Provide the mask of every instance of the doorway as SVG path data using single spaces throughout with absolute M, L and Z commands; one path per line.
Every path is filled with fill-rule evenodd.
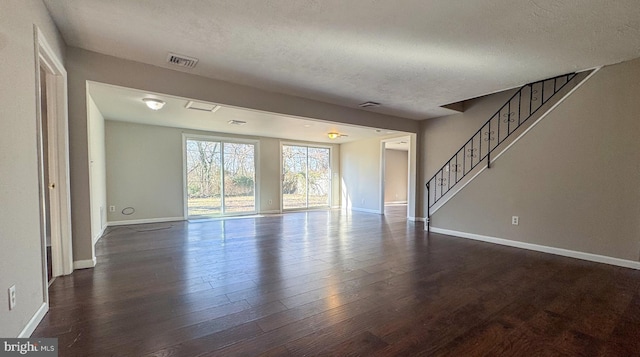
M 412 219 L 410 203 L 411 199 L 412 185 L 412 173 L 411 136 L 383 139 L 381 147 L 381 210 L 385 215 L 402 216 Z
M 48 286 L 56 276 L 72 274 L 73 270 L 69 176 L 69 155 L 67 101 L 67 77 L 66 70 L 37 27 L 35 27 L 36 39 L 36 48 L 35 75 L 37 92 L 36 113 L 38 173 L 40 200 L 40 224 L 41 228 L 43 285 L 44 303 L 48 301 Z
M 53 274 L 51 228 L 51 190 L 55 189 L 55 183 L 53 182 L 50 174 L 51 170 L 50 162 L 51 146 L 49 123 L 51 121 L 48 114 L 47 81 L 47 70 L 42 66 L 40 66 L 39 72 L 40 88 L 39 86 L 40 102 L 40 119 L 38 124 L 39 128 L 39 140 L 41 148 L 40 152 L 41 160 L 41 181 L 45 186 L 42 193 L 42 204 L 41 211 L 45 244 L 45 265 L 48 286 L 53 282 Z

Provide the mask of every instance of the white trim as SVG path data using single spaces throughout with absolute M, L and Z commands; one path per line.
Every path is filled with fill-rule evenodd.
M 187 172 L 187 157 L 186 146 L 188 138 L 186 134 L 183 131 L 182 136 L 182 180 L 183 178 L 182 185 L 183 193 L 182 197 L 183 201 L 183 219 L 188 221 L 188 203 Z
M 416 133 L 408 133 L 410 134 L 389 138 L 381 139 L 380 144 L 380 175 L 379 186 L 380 190 L 379 194 L 380 204 L 380 209 L 383 213 L 386 204 L 395 202 L 385 202 L 385 192 L 386 170 L 386 143 L 392 141 L 397 141 L 395 140 L 406 138 L 407 141 L 411 143 L 407 151 L 407 200 L 401 203 L 407 204 L 407 210 L 406 215 L 409 220 L 410 216 L 416 212 L 410 212 L 411 203 L 415 201 L 415 196 L 412 192 L 416 192 L 415 181 L 411 181 L 415 176 L 411 174 L 415 171 L 415 165 L 412 165 L 412 155 L 415 151 L 413 147 L 415 140 L 412 140 L 412 135 Z
M 89 260 L 84 260 L 74 261 L 73 266 L 74 264 L 74 269 L 82 269 L 93 268 L 97 264 L 97 260 L 94 256 L 94 258 Z
M 254 211 L 257 215 L 261 206 L 261 182 L 262 178 L 261 173 L 261 141 L 257 140 L 254 144 L 254 158 L 253 156 L 254 163 L 254 207 L 255 207 Z
M 160 223 L 168 222 L 185 221 L 184 217 L 165 217 L 163 218 L 137 219 L 135 220 L 113 221 L 107 223 L 108 227 L 116 226 L 131 225 L 137 224 Z
M 369 209 L 354 207 L 352 207 L 348 208 L 352 211 L 362 212 L 367 213 L 380 214 L 380 215 L 384 213 L 379 210 Z
M 30 335 L 48 310 L 49 295 L 48 288 L 46 225 L 50 224 L 51 242 L 51 274 L 53 278 L 62 275 L 67 275 L 73 273 L 73 259 L 70 198 L 70 185 L 68 123 L 67 76 L 66 70 L 40 29 L 34 23 L 34 53 L 36 101 L 35 105 L 37 134 L 36 141 L 38 152 L 38 181 L 39 187 L 41 250 L 42 275 L 41 279 L 43 304 L 21 333 Z M 43 136 L 42 97 L 41 71 L 45 72 L 46 113 L 48 148 L 48 166 L 44 166 Z M 49 182 L 44 182 L 44 169 L 48 170 Z M 47 190 L 49 194 L 48 208 L 45 198 Z M 49 222 L 44 218 L 48 209 L 49 215 Z M 50 184 L 55 184 L 50 189 Z
M 70 200 L 68 120 L 67 79 L 67 71 L 55 53 L 40 29 L 34 24 L 34 31 L 36 51 L 36 81 L 37 91 L 40 87 L 40 79 L 39 70 L 42 65 L 47 71 L 47 79 L 48 113 L 52 114 L 54 123 L 50 121 L 48 125 L 55 124 L 55 128 L 50 126 L 49 134 L 55 142 L 50 154 L 52 173 L 51 178 L 56 184 L 56 189 L 51 191 L 51 204 L 56 206 L 52 211 L 52 276 L 67 275 L 73 273 L 73 265 Z M 37 115 L 39 119 L 41 115 L 38 103 Z
M 279 150 L 278 156 L 279 164 L 279 175 L 278 173 L 279 181 L 279 210 L 280 212 L 284 212 L 283 192 L 283 182 L 284 178 L 283 171 L 284 166 L 283 159 L 283 140 L 279 140 L 278 150 Z
M 523 242 L 516 241 L 507 239 L 488 236 L 445 229 L 434 227 L 430 227 L 431 232 L 475 240 L 496 244 L 547 253 L 573 258 L 595 262 L 618 266 L 640 270 L 640 262 L 611 257 L 595 254 L 576 251 Z
M 20 338 L 29 338 L 43 319 L 48 311 L 49 307 L 48 303 L 43 302 L 36 312 L 32 317 L 27 324 L 22 330 L 17 337 Z
M 93 238 L 93 244 L 95 245 L 100 239 L 104 234 L 105 230 L 107 229 L 108 225 L 106 222 L 101 228 L 100 232 Z
M 379 175 L 379 190 L 380 188 L 379 195 L 379 210 L 384 213 L 385 205 L 386 171 L 386 140 L 381 140 L 380 142 Z
M 462 185 L 456 189 L 450 194 L 446 193 L 446 197 L 442 200 L 434 207 L 432 213 L 431 211 L 431 215 L 432 215 L 437 211 L 459 192 L 463 189 L 479 175 L 485 170 L 487 169 L 487 166 L 484 166 L 479 169 L 479 171 L 472 176 Z M 496 159 L 492 159 L 491 162 L 493 163 Z
M 333 145 L 337 145 L 335 144 L 331 143 L 323 143 L 304 141 L 300 141 L 285 139 L 280 139 L 280 145 L 297 146 L 316 148 L 320 148 L 333 149 Z
M 183 136 L 185 136 L 189 139 L 192 139 L 201 141 L 218 142 L 236 143 L 249 144 L 256 144 L 261 140 L 250 138 L 244 138 L 232 136 L 209 135 L 203 134 L 199 134 L 187 132 L 183 132 Z
M 262 211 L 258 214 L 278 214 L 282 213 L 278 210 L 269 210 L 265 211 Z
M 590 73 L 566 94 L 563 96 L 546 111 L 534 122 L 530 125 L 502 150 L 495 156 L 491 157 L 490 163 L 494 162 L 508 150 L 518 141 L 543 119 L 577 90 L 602 68 L 602 66 L 596 68 Z M 458 193 L 463 189 L 480 174 L 487 169 L 487 166 L 482 166 L 480 170 L 456 190 L 446 194 L 446 197 L 440 201 L 431 211 L 430 215 L 432 215 L 436 212 Z
M 409 221 L 416 222 L 425 222 L 425 218 L 423 217 L 419 217 L 409 216 L 408 219 Z

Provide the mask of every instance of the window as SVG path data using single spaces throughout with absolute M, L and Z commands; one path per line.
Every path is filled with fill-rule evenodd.
M 296 145 L 282 145 L 282 166 L 283 170 L 282 191 L 282 195 L 283 209 L 287 210 L 292 209 L 300 209 L 320 207 L 328 207 L 330 203 L 331 181 L 330 158 L 330 148 L 300 146 Z
M 188 219 L 213 217 L 224 215 L 256 213 L 255 186 L 256 170 L 255 159 L 256 143 L 250 143 L 230 142 L 211 139 L 185 138 L 185 164 L 187 215 Z

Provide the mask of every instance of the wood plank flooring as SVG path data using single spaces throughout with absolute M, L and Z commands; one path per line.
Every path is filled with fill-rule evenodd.
M 164 223 L 110 228 L 97 245 L 98 266 L 56 279 L 50 288 L 50 311 L 32 336 L 59 338 L 60 356 L 302 356 L 321 355 L 348 356 L 640 356 L 640 275 L 638 271 L 424 232 L 422 223 L 405 222 L 404 206 L 390 208 L 386 216 L 334 211 L 301 212 L 275 216 L 214 221 Z

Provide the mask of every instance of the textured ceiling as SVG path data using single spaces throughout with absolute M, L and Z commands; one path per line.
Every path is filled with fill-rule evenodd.
M 365 101 L 381 102 L 383 106 L 372 111 L 415 119 L 423 119 L 441 114 L 440 106 L 509 88 L 551 76 L 640 57 L 640 6 L 637 0 L 418 0 L 390 1 L 362 0 L 218 0 L 165 0 L 143 1 L 117 0 L 44 0 L 68 45 L 168 68 L 175 68 L 165 62 L 168 51 L 200 58 L 200 63 L 190 73 L 350 107 Z

